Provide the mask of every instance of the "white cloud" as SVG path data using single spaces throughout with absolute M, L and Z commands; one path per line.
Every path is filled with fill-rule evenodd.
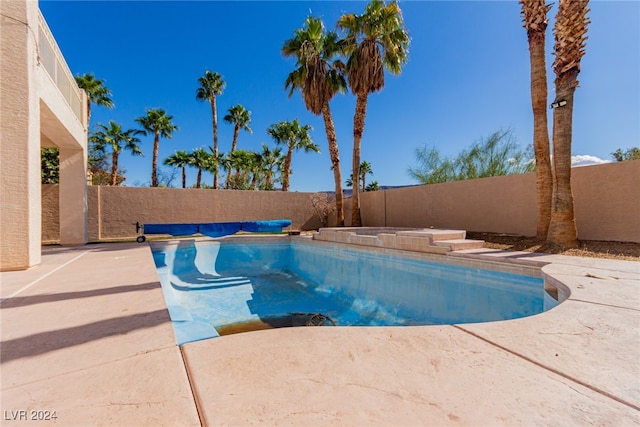
M 612 161 L 602 159 L 595 156 L 589 155 L 575 155 L 577 156 L 572 156 L 571 161 L 572 167 L 576 167 L 592 165 L 599 164 L 609 163 Z

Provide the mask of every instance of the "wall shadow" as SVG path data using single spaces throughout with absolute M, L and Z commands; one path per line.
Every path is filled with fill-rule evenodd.
M 161 287 L 158 281 L 134 285 L 126 285 L 83 291 L 66 292 L 51 294 L 45 294 L 29 296 L 17 296 L 4 300 L 0 306 L 0 310 L 10 308 L 14 308 L 73 299 L 89 298 L 93 297 L 117 294 L 131 292 L 138 292 L 152 290 Z
M 118 335 L 123 335 L 137 330 L 154 327 L 164 323 L 170 323 L 169 315 L 166 309 L 97 321 L 83 325 L 51 331 L 39 333 L 0 342 L 0 364 L 18 359 L 40 355 L 53 351 L 59 350 Z

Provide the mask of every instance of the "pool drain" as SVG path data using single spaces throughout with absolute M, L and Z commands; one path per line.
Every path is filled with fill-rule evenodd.
M 292 323 L 293 326 L 334 326 L 337 324 L 330 317 L 321 313 L 300 313 L 295 312 L 291 313 Z

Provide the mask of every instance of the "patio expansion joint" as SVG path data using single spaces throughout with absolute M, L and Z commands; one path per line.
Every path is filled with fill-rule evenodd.
M 206 421 L 201 407 L 201 403 L 196 391 L 193 381 L 187 358 L 182 345 L 179 345 L 179 350 L 183 364 L 183 366 L 190 388 L 191 393 L 199 420 L 201 426 L 206 426 Z
M 595 392 L 618 402 L 637 411 L 640 411 L 640 406 L 625 400 L 611 393 L 601 389 L 593 385 L 587 383 L 579 379 L 566 374 L 554 368 L 534 360 L 520 353 L 503 346 L 467 329 L 459 325 L 452 325 L 453 327 L 503 351 L 507 352 L 539 367 L 562 377 L 563 378 L 587 388 Z
M 640 308 L 637 308 L 627 307 L 611 304 L 602 303 L 598 302 L 579 299 L 575 299 L 569 296 L 568 301 L 584 303 L 608 307 L 625 310 L 628 310 L 636 312 L 640 311 Z
M 101 363 L 85 366 L 81 368 L 60 373 L 55 375 L 49 376 L 35 380 L 6 387 L 2 387 L 2 391 L 10 390 L 42 382 L 72 374 L 85 371 L 96 368 L 101 366 L 115 363 L 131 359 L 139 356 L 162 351 L 175 347 L 175 345 L 166 345 L 168 346 L 159 347 L 152 349 L 140 351 L 125 357 L 109 360 Z

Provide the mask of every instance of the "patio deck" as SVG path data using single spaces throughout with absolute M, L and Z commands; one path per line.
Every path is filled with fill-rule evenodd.
M 177 346 L 148 245 L 122 243 L 43 249 L 43 264 L 28 271 L 1 273 L 1 339 L 2 425 L 32 425 L 31 411 L 55 411 L 57 419 L 44 423 L 52 425 L 321 425 L 640 425 L 640 263 L 633 262 L 496 251 L 480 249 L 452 253 L 465 258 L 500 258 L 509 262 L 549 262 L 542 270 L 572 289 L 569 299 L 551 311 L 536 316 L 511 321 L 445 326 L 314 328 L 285 328 L 234 335 Z

